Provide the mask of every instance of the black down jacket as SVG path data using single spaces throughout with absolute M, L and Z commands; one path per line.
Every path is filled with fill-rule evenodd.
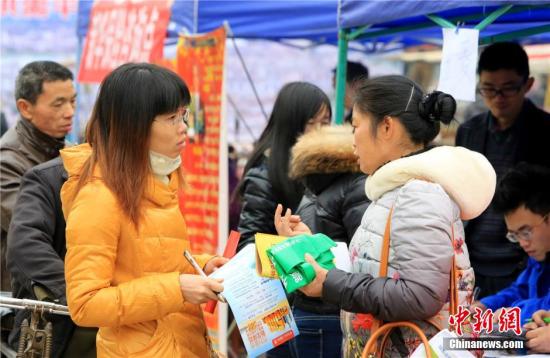
M 295 212 L 301 200 L 303 193 L 303 188 L 300 183 L 296 183 L 297 190 L 291 201 L 284 199 L 282 194 L 277 193 L 271 182 L 268 165 L 269 157 L 269 149 L 263 155 L 260 160 L 245 173 L 238 189 L 241 195 L 241 210 L 239 221 L 238 230 L 241 236 L 238 246 L 238 251 L 248 244 L 255 242 L 255 233 L 277 234 L 274 224 L 274 215 L 276 207 L 279 203 Z
M 8 233 L 7 264 L 12 278 L 13 296 L 20 299 L 47 300 L 66 306 L 66 287 L 64 273 L 64 259 L 66 252 L 65 225 L 59 193 L 62 185 L 68 179 L 60 156 L 50 161 L 31 168 L 21 179 L 21 185 Z M 62 357 L 77 328 L 68 316 L 51 314 L 46 316 L 53 326 L 52 357 Z M 9 343 L 15 348 L 18 342 L 21 322 L 31 316 L 28 310 L 17 310 L 14 328 L 10 334 Z M 84 347 L 93 347 L 95 343 L 95 334 L 89 329 L 91 333 L 84 338 L 80 338 L 79 343 L 86 343 Z M 37 298 L 37 286 L 46 296 Z
M 292 149 L 292 158 L 290 172 L 291 178 L 301 180 L 305 186 L 305 194 L 296 212 L 301 218 L 303 222 L 309 226 L 313 233 L 324 233 L 335 241 L 340 241 L 349 244 L 370 202 L 365 193 L 365 185 L 366 175 L 360 172 L 356 157 L 353 153 L 351 128 L 346 125 L 336 127 L 328 127 L 303 135 Z M 304 295 L 299 292 L 292 297 L 294 306 L 307 311 L 323 314 L 339 312 L 338 307 Z

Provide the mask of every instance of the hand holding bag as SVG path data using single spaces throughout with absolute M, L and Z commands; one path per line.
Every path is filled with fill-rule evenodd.
M 311 283 L 315 278 L 315 271 L 312 265 L 305 261 L 304 257 L 306 253 L 310 254 L 318 263 L 322 267 L 326 269 L 330 269 L 334 268 L 334 256 L 330 248 L 338 246 L 329 237 L 323 234 L 316 234 L 314 235 L 300 235 L 293 237 L 273 246 L 267 250 L 268 257 L 270 258 L 274 265 L 278 275 L 281 279 L 287 293 L 291 293 L 297 289 Z

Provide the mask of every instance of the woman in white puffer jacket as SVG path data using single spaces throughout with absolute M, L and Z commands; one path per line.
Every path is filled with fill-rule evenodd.
M 366 182 L 366 195 L 372 200 L 350 244 L 352 274 L 335 269 L 326 271 L 307 258 L 315 266 L 317 278 L 301 290 L 306 294 L 341 306 L 344 338 L 343 352 L 345 357 L 355 357 L 360 355 L 369 336 L 373 317 L 385 321 L 414 320 L 429 336 L 438 331 L 427 320 L 442 328 L 447 325 L 450 275 L 453 255 L 456 259 L 459 283 L 459 304 L 470 304 L 474 277 L 469 261 L 462 222 L 476 217 L 489 205 L 495 190 L 496 176 L 490 164 L 482 155 L 464 148 L 452 147 L 430 147 L 429 143 L 439 134 L 440 122 L 447 124 L 453 119 L 456 107 L 454 99 L 445 93 L 435 92 L 425 96 L 421 88 L 408 78 L 401 76 L 385 76 L 366 81 L 358 87 L 356 100 L 353 111 L 354 144 L 361 170 L 369 176 Z M 391 335 L 389 355 L 409 355 L 419 342 L 412 333 L 402 329 Z M 379 277 L 382 241 L 387 220 L 392 208 L 388 277 Z M 280 215 L 280 209 L 274 219 L 281 235 L 294 235 L 309 230 L 301 223 L 291 223 Z

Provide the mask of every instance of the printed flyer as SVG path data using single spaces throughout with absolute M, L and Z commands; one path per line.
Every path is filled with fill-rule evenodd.
M 249 244 L 226 264 L 209 276 L 216 278 L 223 278 L 224 289 L 223 294 L 232 310 L 245 346 L 250 357 L 255 357 L 293 338 L 299 334 L 283 287 L 279 280 L 261 277 L 256 273 L 256 250 L 254 244 Z

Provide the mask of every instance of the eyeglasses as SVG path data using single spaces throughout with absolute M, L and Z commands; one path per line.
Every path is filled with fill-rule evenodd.
M 519 93 L 525 83 L 508 86 L 502 88 L 486 87 L 481 87 L 477 90 L 480 95 L 484 97 L 489 99 L 494 98 L 499 95 L 503 97 L 511 97 Z
M 175 127 L 183 123 L 187 126 L 190 124 L 188 124 L 189 114 L 189 109 L 184 109 L 182 114 L 178 113 L 172 118 L 168 118 L 164 120 L 165 122 L 170 124 Z
M 506 235 L 506 237 L 509 241 L 513 243 L 517 243 L 522 239 L 527 241 L 531 240 L 533 231 L 535 228 L 541 225 L 546 221 L 550 214 L 546 214 L 542 219 L 540 223 L 516 232 L 512 231 L 508 231 Z

